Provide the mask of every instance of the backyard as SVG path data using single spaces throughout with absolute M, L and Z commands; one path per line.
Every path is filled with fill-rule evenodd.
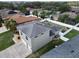
M 5 32 L 0 34 L 0 51 L 4 50 L 5 49 L 14 44 L 13 39 L 12 41 L 13 33 L 11 31 L 7 31 Z
M 72 30 L 67 34 L 64 36 L 68 38 L 71 39 L 77 35 L 79 34 L 79 31 L 73 30 Z
M 35 52 L 28 56 L 28 58 L 38 58 L 45 53 L 54 48 L 56 47 L 54 46 L 57 46 L 63 43 L 63 42 L 65 42 L 60 39 L 56 40 L 53 40 L 41 48 L 39 49 Z

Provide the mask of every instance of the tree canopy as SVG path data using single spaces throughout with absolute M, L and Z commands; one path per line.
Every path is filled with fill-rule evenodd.
M 44 19 L 46 16 L 46 12 L 43 10 L 40 14 L 39 16 Z
M 5 20 L 4 25 L 5 23 L 6 28 L 11 30 L 11 31 L 15 33 L 16 31 L 16 20 L 15 22 L 12 18 L 11 20 Z
M 76 21 L 79 22 L 79 15 L 76 16 Z
M 59 16 L 58 20 L 65 23 L 65 22 L 69 20 L 69 16 L 67 15 L 62 15 L 64 16 Z
M 38 12 L 39 11 L 35 10 L 33 11 L 33 15 L 36 15 L 38 18 Z
M 62 13 L 68 11 L 70 11 L 70 6 L 66 4 L 64 4 L 59 7 L 59 11 Z

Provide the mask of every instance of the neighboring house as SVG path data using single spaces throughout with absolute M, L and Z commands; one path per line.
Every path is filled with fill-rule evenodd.
M 1 9 L 0 12 L 0 14 L 2 17 L 3 18 L 7 16 L 9 11 L 11 10 L 8 9 Z
M 17 28 L 20 34 L 20 36 L 22 40 L 26 46 L 28 48 L 32 50 L 32 52 L 33 52 L 42 47 L 50 41 L 52 40 L 52 39 L 55 35 L 55 33 L 59 31 L 60 30 L 55 30 L 54 28 L 56 27 L 50 28 L 43 25 L 38 22 L 34 23 L 36 22 L 33 23 L 33 22 L 30 23 L 25 25 L 19 26 Z M 59 28 L 58 27 L 58 29 L 59 29 Z M 57 33 L 57 34 L 58 34 L 59 33 Z
M 68 24 L 75 25 L 77 23 L 78 23 L 75 18 L 76 18 L 77 14 L 73 12 L 65 12 L 63 13 L 59 16 L 68 15 L 70 19 L 68 20 L 70 21 L 66 21 L 64 22 Z
M 78 15 L 76 13 L 72 12 L 65 12 L 61 14 L 61 16 L 64 15 L 70 15 L 68 16 L 73 19 Z
M 71 6 L 71 11 L 74 12 L 79 13 L 79 7 L 73 6 L 72 8 Z
M 79 35 L 77 36 L 76 36 L 70 40 L 66 42 L 55 48 L 45 54 L 40 57 L 43 58 L 79 58 Z
M 43 9 L 45 10 L 39 9 L 33 9 L 33 7 L 30 11 L 30 15 L 33 15 L 33 11 L 38 11 L 38 16 L 40 16 L 40 14 L 43 10 L 45 13 L 52 12 L 48 10 Z M 49 17 L 51 15 L 46 15 L 46 17 Z
M 18 14 L 22 14 L 20 11 L 16 10 L 5 9 L 1 9 L 0 12 L 0 16 L 1 14 L 2 18 L 5 18 L 10 15 L 10 16 L 13 15 Z
M 40 19 L 41 18 L 39 18 L 36 16 L 24 16 L 26 15 L 14 14 L 16 15 L 7 16 L 6 19 L 11 19 L 15 20 L 17 24 L 22 24 L 28 22 L 35 21 L 36 19 L 36 21 Z

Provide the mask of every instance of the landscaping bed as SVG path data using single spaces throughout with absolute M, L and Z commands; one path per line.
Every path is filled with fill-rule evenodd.
M 7 31 L 5 32 L 0 34 L 0 51 L 4 50 L 5 49 L 14 44 L 13 39 L 12 41 L 13 33 L 11 31 Z
M 72 30 L 67 34 L 64 36 L 68 38 L 71 39 L 77 35 L 79 34 L 79 31 L 73 30 Z
M 58 39 L 54 40 L 52 40 L 52 41 L 46 44 L 46 45 L 39 49 L 35 52 L 28 56 L 28 58 L 38 58 L 45 53 L 54 48 L 56 47 L 54 46 L 57 46 L 63 43 L 63 42 L 65 42 L 60 39 L 56 40 Z

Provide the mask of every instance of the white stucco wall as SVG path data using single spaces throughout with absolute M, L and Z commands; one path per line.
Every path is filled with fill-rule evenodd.
M 20 35 L 21 39 L 27 48 L 31 49 L 31 39 L 28 37 L 27 36 L 28 40 L 26 38 L 26 34 L 25 34 L 19 30 Z M 21 33 L 22 33 L 22 34 L 21 35 Z
M 24 44 L 27 45 L 25 41 L 27 40 L 25 40 L 25 36 L 19 29 L 19 31 L 20 37 Z M 20 34 L 22 33 L 22 35 Z
M 33 52 L 42 47 L 46 44 L 52 40 L 52 38 L 50 38 L 49 33 L 49 31 L 46 32 L 42 35 L 41 35 L 36 38 L 32 39 L 32 50 Z
M 29 38 L 29 36 L 27 41 L 26 36 L 27 35 L 23 33 L 23 31 L 21 36 L 21 31 L 18 32 L 20 32 L 20 36 L 23 42 L 28 49 L 28 44 L 29 46 L 29 47 L 32 51 L 33 52 L 37 50 L 45 45 L 53 39 L 49 36 L 49 30 L 47 31 L 43 34 L 38 35 L 38 37 L 36 38 Z

